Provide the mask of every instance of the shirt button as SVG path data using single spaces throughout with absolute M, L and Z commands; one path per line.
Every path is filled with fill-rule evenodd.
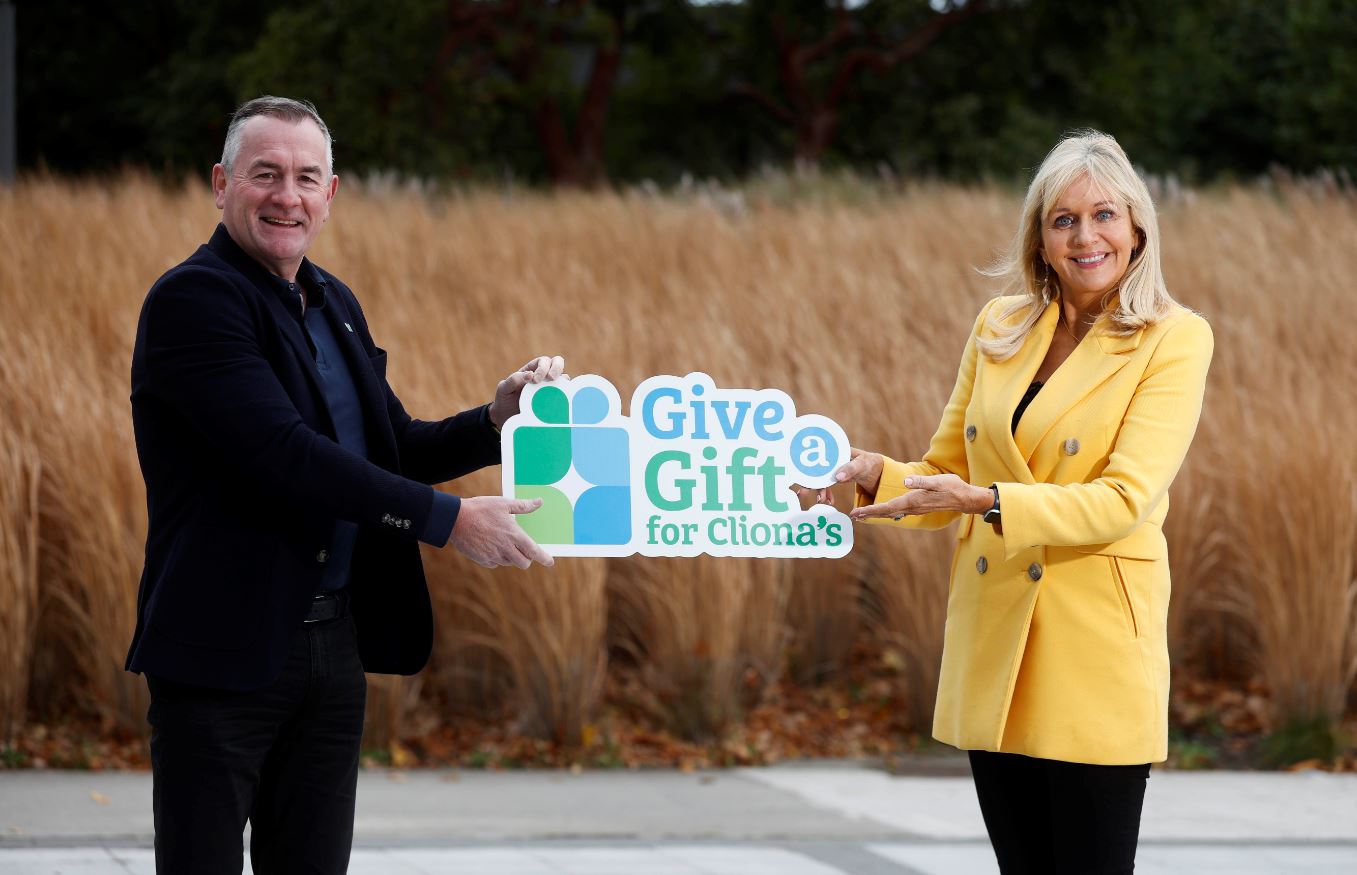
M 328 552 L 323 549 L 316 554 L 316 562 L 324 564 L 328 559 Z
M 1041 579 L 1043 572 L 1042 566 L 1038 563 L 1032 563 L 1027 570 L 1028 575 L 1033 582 L 1038 581 Z
M 967 425 L 965 432 L 966 441 L 974 441 L 978 432 L 974 425 Z
M 987 572 L 988 564 L 985 556 L 980 556 L 976 562 L 976 568 L 978 573 L 983 575 Z
M 1078 453 L 1080 448 L 1080 442 L 1075 438 L 1069 438 L 1063 442 L 1063 449 L 1066 454 L 1072 456 Z
M 402 521 L 403 528 L 408 530 L 410 527 L 410 520 L 407 519 Z

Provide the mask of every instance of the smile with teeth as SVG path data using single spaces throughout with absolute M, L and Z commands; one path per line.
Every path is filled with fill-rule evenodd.
M 262 220 L 267 223 L 279 226 L 288 227 L 294 227 L 301 224 L 300 221 L 279 219 L 271 217 L 262 217 Z
M 1081 257 L 1075 257 L 1073 260 L 1078 264 L 1082 266 L 1091 266 L 1100 264 L 1108 257 L 1109 253 L 1100 253 Z

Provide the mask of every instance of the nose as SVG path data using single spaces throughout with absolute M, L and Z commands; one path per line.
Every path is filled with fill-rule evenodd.
M 1086 246 L 1090 245 L 1097 239 L 1097 235 L 1093 227 L 1090 223 L 1082 222 L 1076 228 L 1072 243 L 1074 246 Z
M 300 204 L 301 200 L 299 191 L 295 181 L 288 177 L 284 177 L 281 181 L 272 191 L 273 200 L 279 207 L 292 207 Z

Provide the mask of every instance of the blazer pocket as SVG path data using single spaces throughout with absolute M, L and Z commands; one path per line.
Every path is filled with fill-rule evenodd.
M 1167 557 L 1167 546 L 1161 529 L 1156 525 L 1149 523 L 1144 523 L 1129 536 L 1120 540 L 1108 543 L 1075 545 L 1072 548 L 1079 553 L 1104 555 L 1139 560 L 1150 560 L 1165 561 Z
M 375 354 L 369 357 L 371 365 L 374 371 L 380 379 L 385 380 L 387 365 L 387 353 L 379 348 Z
M 1135 605 L 1132 586 L 1128 585 L 1126 563 L 1133 563 L 1146 560 L 1126 559 L 1113 555 L 1108 557 L 1111 567 L 1114 584 L 1124 617 L 1127 622 L 1133 638 L 1139 639 L 1141 635 L 1141 627 L 1142 619 L 1138 615 Z

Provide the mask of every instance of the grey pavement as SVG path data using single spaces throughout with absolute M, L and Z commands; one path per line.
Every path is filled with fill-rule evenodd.
M 983 875 L 997 873 L 963 761 L 942 774 L 898 776 L 856 765 L 820 764 L 686 774 L 674 772 L 539 772 L 371 771 L 361 774 L 352 871 L 355 875 L 461 873 L 480 875 Z M 1211 873 L 1357 874 L 1357 775 L 1154 771 L 1147 796 L 1137 872 L 1155 875 Z M 0 772 L 0 873 L 87 875 L 153 872 L 150 775 L 140 773 Z

